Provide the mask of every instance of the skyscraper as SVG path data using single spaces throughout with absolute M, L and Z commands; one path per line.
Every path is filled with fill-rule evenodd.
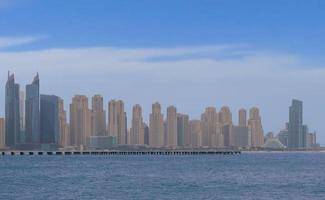
M 224 141 L 224 146 L 229 147 L 234 146 L 234 140 L 232 130 L 232 114 L 229 107 L 227 106 L 223 106 L 220 111 L 219 114 L 219 122 L 221 129 L 222 134 Z
M 144 133 L 144 143 L 145 145 L 149 145 L 149 128 L 147 124 L 145 123 L 143 123 Z
M 249 112 L 250 117 L 248 123 L 249 128 L 251 135 L 251 146 L 254 147 L 262 147 L 264 143 L 264 137 L 262 125 L 261 121 L 261 117 L 259 113 L 259 109 L 255 107 L 254 107 L 250 109 L 250 114 Z
M 25 124 L 26 128 L 25 132 L 26 134 L 26 141 L 27 143 L 38 144 L 40 143 L 40 94 L 39 92 L 40 84 L 38 72 L 32 83 L 28 85 L 26 85 L 26 92 L 25 113 L 25 120 L 26 120 Z
M 247 125 L 247 114 L 246 110 L 242 108 L 242 109 L 239 110 L 238 115 L 239 119 L 238 123 L 239 121 L 239 126 L 242 127 L 246 127 Z
M 13 147 L 18 143 L 20 142 L 20 117 L 19 96 L 19 85 L 15 83 L 15 81 L 14 74 L 10 75 L 9 71 L 8 74 L 8 79 L 6 85 L 5 107 L 5 143 L 7 147 Z
M 64 100 L 60 98 L 59 99 L 59 120 L 60 138 L 60 146 L 65 147 L 69 146 L 70 144 L 70 128 L 68 123 L 67 122 L 67 114 L 65 110 L 64 109 Z
M 19 99 L 20 103 L 19 102 L 20 110 L 20 133 L 21 131 L 20 137 L 20 141 L 21 143 L 25 143 L 25 95 L 24 91 L 20 91 Z
M 166 142 L 165 146 L 172 147 L 176 147 L 177 145 L 177 111 L 175 106 L 169 106 L 167 109 L 167 116 L 166 127 L 167 125 L 166 134 Z
M 218 114 L 215 107 L 207 107 L 205 111 L 201 116 L 201 122 L 202 138 L 201 143 L 202 141 L 202 146 L 215 147 L 222 147 L 223 145 L 223 138 L 221 134 L 221 130 L 220 126 L 218 122 Z
M 191 146 L 192 142 L 192 138 L 189 132 L 189 116 L 185 114 L 177 114 L 177 142 L 178 146 Z
M 132 113 L 132 125 L 130 133 L 130 143 L 133 145 L 144 145 L 144 129 L 143 124 L 142 109 L 140 105 L 138 104 L 137 104 L 133 106 Z
M 202 139 L 201 133 L 202 135 L 201 126 L 201 121 L 199 120 L 190 120 L 189 123 L 189 131 L 191 139 L 191 146 L 194 147 L 201 147 L 202 143 L 201 145 L 201 137 Z
M 4 148 L 5 146 L 5 120 L 4 118 L 0 118 L 0 149 Z
M 220 111 L 219 114 L 219 123 L 223 125 L 231 125 L 232 123 L 232 114 L 229 107 L 227 106 L 223 106 Z
M 40 117 L 41 121 L 40 125 L 41 141 L 42 144 L 54 144 L 58 145 L 60 140 L 60 135 L 59 104 L 59 97 L 52 95 L 41 95 L 40 98 Z
M 92 97 L 92 113 L 93 117 L 92 124 L 92 135 L 95 136 L 105 136 L 106 134 L 106 113 L 104 110 L 103 97 L 99 95 L 96 95 Z
M 91 116 L 90 111 L 88 105 L 88 98 L 85 96 L 81 95 L 77 95 L 73 97 L 72 102 L 70 105 L 70 141 L 71 145 L 78 146 L 87 146 L 87 140 L 89 139 L 91 131 L 91 125 L 90 118 Z
M 306 147 L 306 135 L 304 135 L 303 126 L 303 102 L 295 99 L 292 99 L 292 104 L 289 108 L 289 115 L 288 134 L 288 148 L 302 148 Z
M 152 113 L 150 114 L 149 131 L 149 142 L 150 146 L 155 147 L 162 147 L 164 144 L 164 126 L 163 115 L 161 112 L 161 107 L 159 103 L 157 102 L 152 105 Z
M 117 143 L 121 145 L 123 145 L 127 144 L 127 139 L 126 141 L 127 136 L 126 121 L 126 116 L 124 110 L 124 104 L 122 100 L 111 100 L 109 103 L 109 109 L 108 117 L 109 115 L 108 122 L 108 130 L 109 136 L 111 136 L 117 139 Z

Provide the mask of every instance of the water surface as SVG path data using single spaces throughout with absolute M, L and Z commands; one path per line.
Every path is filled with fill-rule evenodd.
M 325 199 L 325 153 L 245 153 L 245 154 L 228 156 L 218 155 L 172 156 L 155 155 L 133 156 L 0 156 L 0 199 L 105 199 L 244 199 Z

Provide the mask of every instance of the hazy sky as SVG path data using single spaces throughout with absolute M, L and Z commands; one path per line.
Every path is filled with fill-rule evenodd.
M 226 104 L 232 109 L 234 122 L 237 123 L 238 109 L 243 107 L 248 109 L 253 106 L 258 106 L 261 111 L 264 132 L 272 131 L 278 133 L 288 119 L 288 108 L 293 97 L 304 101 L 304 122 L 309 125 L 310 131 L 317 130 L 320 143 L 325 144 L 324 116 L 325 112 L 325 66 L 324 61 L 325 45 L 325 1 L 319 0 L 275 0 L 271 1 L 249 0 L 245 1 L 219 0 L 154 0 L 139 1 L 79 0 L 57 0 L 53 1 L 35 0 L 0 0 L 0 89 L 3 93 L 8 69 L 16 74 L 16 79 L 24 89 L 26 83 L 31 82 L 36 72 L 40 73 L 42 94 L 55 94 L 64 98 L 66 110 L 73 94 L 84 94 L 90 96 L 99 93 L 105 97 L 105 109 L 109 99 L 124 99 L 129 118 L 132 105 L 138 103 L 142 105 L 146 121 L 153 102 L 159 101 L 162 105 L 165 114 L 167 105 L 177 105 L 178 111 L 190 114 L 191 118 L 199 118 L 206 106 L 216 106 L 218 110 Z M 0 100 L 0 115 L 4 116 L 4 95 Z

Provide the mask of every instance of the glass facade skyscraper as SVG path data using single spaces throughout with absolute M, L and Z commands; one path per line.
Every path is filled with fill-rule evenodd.
M 13 147 L 20 142 L 20 122 L 19 91 L 19 84 L 16 84 L 14 74 L 10 75 L 10 73 L 8 73 L 8 79 L 6 84 L 5 105 L 5 145 L 8 147 Z
M 289 131 L 288 138 L 288 147 L 293 149 L 306 147 L 306 140 L 303 128 L 303 102 L 295 99 L 293 101 L 292 99 L 292 104 L 289 109 L 289 122 L 288 127 Z
M 59 144 L 59 135 L 60 131 L 58 130 L 60 129 L 59 122 L 59 97 L 52 95 L 41 95 L 40 98 L 40 115 L 41 121 L 40 125 L 41 141 L 42 144 Z
M 37 74 L 34 79 L 32 83 L 28 85 L 26 85 L 26 91 L 25 114 L 25 118 L 26 122 L 25 125 L 26 141 L 27 143 L 38 144 L 40 143 L 40 112 L 39 114 L 40 108 L 40 99 L 39 88 L 40 86 L 39 75 Z

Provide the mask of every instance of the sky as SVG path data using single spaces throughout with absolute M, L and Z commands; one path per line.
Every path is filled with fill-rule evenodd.
M 180 113 L 188 113 L 192 119 L 198 119 L 206 106 L 215 106 L 218 110 L 223 106 L 229 106 L 232 112 L 234 124 L 238 121 L 238 109 L 243 108 L 259 107 L 265 134 L 270 131 L 278 133 L 288 120 L 288 108 L 294 98 L 304 101 L 304 123 L 309 126 L 309 130 L 318 132 L 318 141 L 325 146 L 325 129 L 324 125 L 325 101 L 325 11 L 325 0 L 275 0 L 271 1 L 249 0 L 244 1 L 238 0 L 120 0 L 68 0 L 45 1 L 41 0 L 0 0 L 0 90 L 4 92 L 8 69 L 15 74 L 16 80 L 24 90 L 26 84 L 32 81 L 35 74 L 39 71 L 41 83 L 41 94 L 57 94 L 65 99 L 65 108 L 69 111 L 69 104 L 74 94 L 83 94 L 90 97 L 95 94 L 102 94 L 105 99 L 105 110 L 110 99 L 122 99 L 125 103 L 125 108 L 130 119 L 132 106 L 137 103 L 142 104 L 144 119 L 147 120 L 153 102 L 159 101 L 165 114 L 167 105 L 175 105 Z M 0 116 L 4 116 L 4 94 L 0 100 Z

